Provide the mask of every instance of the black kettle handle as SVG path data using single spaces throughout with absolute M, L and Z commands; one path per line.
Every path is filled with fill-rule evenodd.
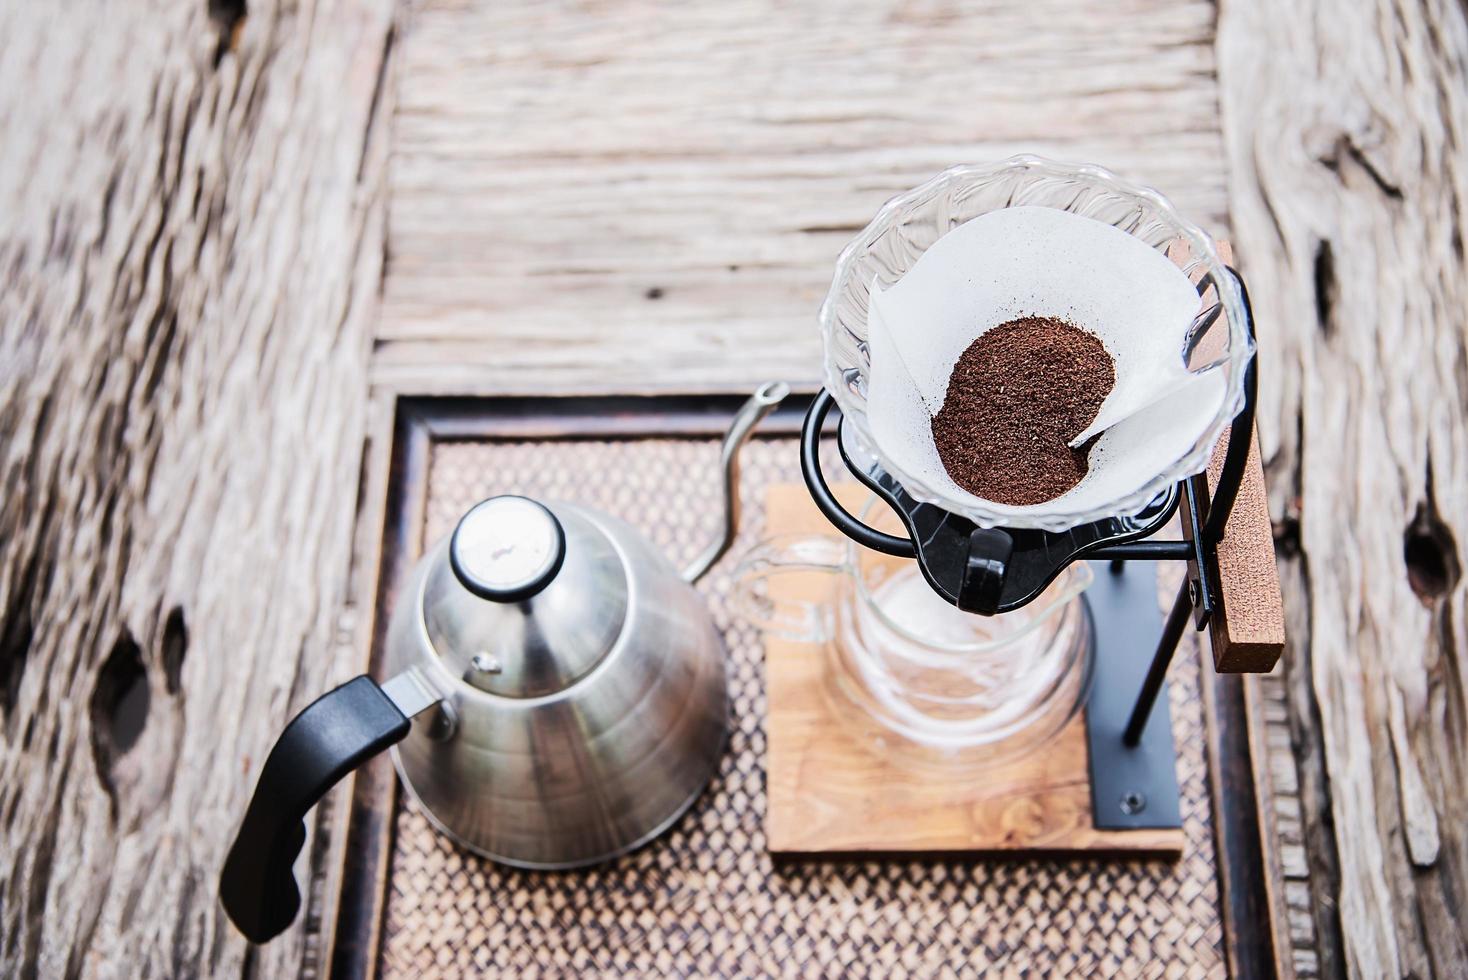
M 411 723 L 377 683 L 362 674 L 312 702 L 288 724 L 266 760 L 241 826 L 227 857 L 220 880 L 220 898 L 231 920 L 248 939 L 260 944 L 278 935 L 294 920 L 301 903 L 292 868 L 305 839 L 304 815 L 347 773 L 408 734 Z

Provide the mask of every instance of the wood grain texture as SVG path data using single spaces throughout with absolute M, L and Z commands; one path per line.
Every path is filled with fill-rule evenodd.
M 744 390 L 772 376 L 814 384 L 821 364 L 815 314 L 830 283 L 836 255 L 887 199 L 956 162 L 993 160 L 1022 150 L 1098 162 L 1164 189 L 1194 220 L 1221 226 L 1226 208 L 1212 47 L 1214 7 L 1204 0 L 1003 0 L 968 6 L 936 0 L 778 3 L 772 0 L 672 5 L 636 3 L 576 8 L 517 0 L 413 0 L 404 38 L 392 177 L 390 254 L 374 380 L 405 392 L 501 393 Z
M 1446 0 L 1279 3 L 1230 0 L 1219 10 L 1219 73 L 1228 147 L 1234 239 L 1258 314 L 1262 353 L 1260 430 L 1278 527 L 1291 647 L 1286 653 L 1293 732 L 1301 757 L 1303 825 L 1317 882 L 1316 927 L 1324 940 L 1322 973 L 1342 968 L 1359 977 L 1468 975 L 1463 927 L 1468 880 L 1468 716 L 1463 683 L 1468 642 L 1462 547 L 1468 532 L 1468 270 L 1462 245 L 1468 188 L 1468 26 L 1463 5 Z
M 1094 827 L 1084 719 L 1075 716 L 1043 750 L 979 773 L 958 766 L 950 770 L 907 766 L 886 747 L 887 733 L 875 722 L 864 729 L 856 725 L 855 710 L 841 712 L 841 694 L 828 689 L 832 669 L 822 646 L 766 634 L 765 669 L 768 692 L 767 811 L 765 825 L 770 851 L 785 854 L 889 854 L 905 852 L 1094 851 L 1181 854 L 1186 840 L 1183 829 L 1108 831 Z M 766 491 L 765 510 L 768 530 L 771 535 L 830 535 L 830 525 L 815 507 L 804 484 L 774 484 Z M 799 602 L 830 605 L 837 582 L 833 575 L 817 572 L 783 572 L 767 582 L 776 606 Z M 869 491 L 849 482 L 832 488 L 849 508 L 857 509 Z M 904 560 L 871 554 L 870 560 L 900 568 Z
M 250 964 L 264 977 L 309 972 L 317 921 L 306 921 L 254 954 L 223 918 L 216 897 L 218 868 L 268 747 L 288 716 L 346 672 L 355 658 L 350 617 L 343 614 L 366 405 L 366 381 L 384 222 L 383 72 L 392 10 L 387 0 L 300 0 L 172 4 L 128 2 L 0 4 L 0 543 L 0 975 L 236 976 Z M 319 840 L 298 867 L 306 873 L 326 865 Z

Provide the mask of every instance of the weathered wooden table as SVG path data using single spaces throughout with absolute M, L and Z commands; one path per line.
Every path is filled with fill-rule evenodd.
M 0 974 L 160 975 L 318 972 L 335 907 L 344 795 L 322 808 L 307 858 L 317 883 L 305 923 L 255 952 L 225 922 L 214 897 L 217 870 L 262 755 L 289 714 L 364 664 L 396 399 L 408 394 L 727 392 L 773 375 L 816 384 L 815 310 L 838 249 L 885 198 L 953 162 L 997 158 L 1022 149 L 1099 162 L 1156 186 L 1235 247 L 1252 291 L 1261 331 L 1262 430 L 1292 642 L 1282 671 L 1256 690 L 1274 745 L 1268 759 L 1292 934 L 1280 962 L 1301 974 L 1468 976 L 1460 902 L 1468 890 L 1468 663 L 1462 543 L 1468 531 L 1468 268 L 1462 238 L 1468 199 L 1468 24 L 1461 4 L 1242 0 L 996 0 L 976 10 L 944 2 L 547 5 L 466 0 L 228 0 L 8 3 L 0 15 Z

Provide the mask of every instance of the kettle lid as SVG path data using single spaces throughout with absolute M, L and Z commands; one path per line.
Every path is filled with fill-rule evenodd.
M 577 508 L 562 504 L 552 508 L 524 497 L 507 495 L 486 499 L 464 514 L 447 543 L 447 562 L 441 558 L 429 567 L 422 596 L 424 624 L 433 650 L 449 670 L 474 688 L 505 697 L 530 698 L 553 694 L 570 686 L 591 671 L 615 644 L 627 615 L 628 586 L 620 555 L 605 534 Z
M 499 602 L 515 602 L 530 598 L 545 588 L 560 570 L 565 556 L 566 541 L 563 526 L 544 505 L 524 497 L 505 495 L 482 501 L 462 517 L 450 539 L 449 558 L 453 571 L 464 588 L 482 598 Z

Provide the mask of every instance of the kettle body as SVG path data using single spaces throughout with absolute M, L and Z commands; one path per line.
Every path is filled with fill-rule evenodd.
M 262 766 L 256 787 L 221 873 L 219 894 L 228 916 L 248 939 L 263 943 L 286 929 L 299 911 L 301 897 L 291 869 L 305 839 L 304 817 L 333 784 L 370 757 L 391 748 L 403 783 L 437 827 L 462 845 L 502 863 L 537 869 L 573 868 L 617 856 L 659 835 L 694 801 L 717 768 L 727 725 L 726 667 L 719 634 L 693 584 L 726 552 L 739 526 L 738 451 L 753 429 L 788 393 L 788 385 L 763 385 L 736 414 L 722 444 L 723 534 L 681 573 L 622 521 L 575 504 L 502 495 L 476 504 L 416 566 L 392 613 L 384 654 L 391 676 L 383 684 L 364 674 L 314 700 L 289 723 Z
M 719 635 L 699 594 L 636 531 L 614 518 L 564 502 L 545 504 L 574 541 L 601 543 L 616 554 L 624 582 L 572 584 L 579 602 L 620 606 L 592 620 L 619 619 L 620 627 L 600 657 L 564 687 L 548 680 L 543 691 L 520 677 L 496 684 L 508 671 L 502 654 L 480 649 L 460 671 L 435 652 L 423 612 L 435 569 L 446 567 L 447 540 L 419 561 L 391 620 L 385 652 L 390 674 L 415 669 L 443 697 L 436 709 L 442 716 L 417 725 L 392 751 L 403 783 L 437 827 L 462 845 L 504 864 L 541 869 L 567 868 L 598 862 L 625 852 L 658 835 L 695 800 L 717 767 L 725 736 L 728 710 L 725 660 Z M 523 601 L 528 604 L 554 599 L 544 593 Z

